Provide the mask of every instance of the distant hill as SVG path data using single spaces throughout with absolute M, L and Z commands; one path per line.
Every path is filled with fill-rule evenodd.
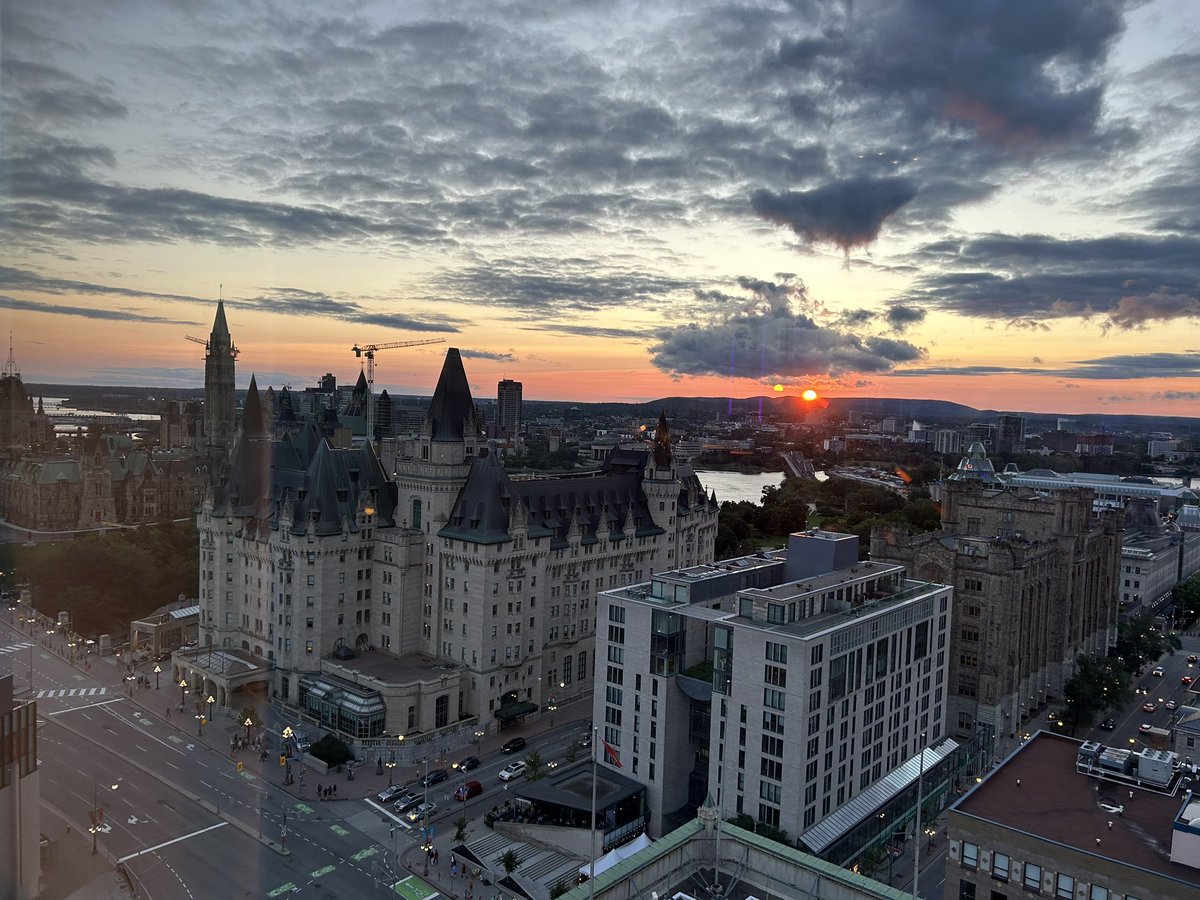
M 765 396 L 738 398 L 714 397 L 666 397 L 643 403 L 549 401 L 524 400 L 527 419 L 546 414 L 574 422 L 585 415 L 652 420 L 664 409 L 670 418 L 705 421 L 741 420 L 760 411 L 767 417 L 785 421 L 802 421 L 808 405 L 794 396 Z M 826 414 L 844 420 L 852 409 L 870 418 L 895 417 L 902 420 L 951 425 L 993 421 L 1003 411 L 980 409 L 944 400 L 863 397 L 827 399 Z M 69 385 L 28 383 L 25 390 L 33 397 L 68 397 L 76 408 L 107 410 L 120 413 L 157 412 L 162 400 L 203 399 L 203 388 L 157 388 L 118 386 Z M 1077 431 L 1137 432 L 1168 431 L 1178 434 L 1200 432 L 1200 417 L 1117 414 L 1056 414 L 1019 412 L 1027 418 L 1027 428 L 1037 431 L 1054 429 L 1058 417 L 1074 419 Z M 421 404 L 429 402 L 428 396 L 392 395 L 395 401 Z M 238 391 L 239 402 L 246 392 Z M 480 397 L 486 403 L 495 399 Z

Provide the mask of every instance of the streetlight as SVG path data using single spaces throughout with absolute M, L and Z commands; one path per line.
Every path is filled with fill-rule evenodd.
M 162 670 L 160 665 L 156 663 L 153 671 L 156 676 L 156 691 L 159 690 L 160 684 L 160 674 Z M 74 644 L 71 645 L 73 648 Z
M 382 764 L 388 769 L 389 785 L 390 788 L 393 784 L 393 774 L 392 770 L 396 767 L 397 763 L 393 760 L 390 760 Z
M 93 807 L 90 815 L 91 821 L 91 826 L 90 830 L 93 838 L 91 852 L 94 856 L 97 852 L 97 835 L 102 828 L 104 823 L 103 810 L 99 807 L 98 800 L 98 782 L 95 776 L 93 778 Z M 114 792 L 118 789 L 120 783 L 114 783 L 107 787 Z
M 212 719 L 212 707 L 215 701 L 214 697 L 210 694 L 206 700 L 207 706 L 208 720 L 211 721 Z
M 253 724 L 253 720 L 251 717 L 247 716 L 243 723 L 246 729 L 246 744 L 249 745 L 250 741 L 250 730 Z
M 424 760 L 425 770 L 425 776 L 423 782 L 424 795 L 422 807 L 423 812 L 422 819 L 422 830 L 424 857 L 424 863 L 423 876 L 428 877 L 429 854 L 433 846 L 428 834 L 429 792 L 428 776 L 429 772 L 429 756 L 427 755 Z
M 181 689 L 181 696 L 180 707 L 182 708 L 186 699 L 186 692 L 188 685 L 185 678 L 181 677 L 179 681 L 179 685 Z
M 203 713 L 197 713 L 195 717 L 198 722 L 198 736 L 202 736 L 203 732 L 203 726 L 205 722 L 205 718 Z

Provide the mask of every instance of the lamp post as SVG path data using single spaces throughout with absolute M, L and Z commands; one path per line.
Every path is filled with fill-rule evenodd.
M 181 677 L 179 681 L 179 685 L 181 689 L 181 697 L 180 706 L 183 707 L 186 699 L 186 692 L 188 685 L 185 678 Z
M 98 781 L 94 775 L 93 780 L 93 805 L 91 813 L 91 819 L 92 847 L 91 852 L 94 856 L 97 852 L 97 836 L 103 824 L 103 810 L 99 807 L 98 800 Z M 109 790 L 115 791 L 119 787 L 119 783 L 112 783 Z
M 162 670 L 160 665 L 156 663 L 153 671 L 156 676 L 156 691 L 159 690 L 160 684 L 160 675 Z M 73 643 L 71 646 L 74 647 Z
M 393 784 L 393 770 L 397 764 L 394 760 L 390 760 L 382 764 L 388 769 L 389 784 L 388 785 L 390 788 Z
M 210 694 L 206 699 L 208 719 L 211 723 L 212 717 L 212 707 L 215 702 L 215 698 Z
M 197 713 L 195 717 L 198 723 L 198 736 L 203 736 L 203 726 L 205 722 L 205 718 L 203 713 Z
M 253 721 L 251 717 L 247 716 L 243 723 L 246 729 L 246 744 L 249 745 L 250 741 L 250 731 Z
M 429 856 L 432 846 L 428 831 L 429 795 L 428 775 L 429 771 L 429 756 L 427 755 L 424 760 L 425 770 L 425 776 L 423 782 L 424 792 L 422 822 L 422 828 L 424 859 L 423 876 L 428 877 Z

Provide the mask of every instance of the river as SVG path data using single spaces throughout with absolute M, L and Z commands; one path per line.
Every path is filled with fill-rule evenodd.
M 718 502 L 733 501 L 747 501 L 758 504 L 762 502 L 762 491 L 764 487 L 780 485 L 784 478 L 784 472 L 767 472 L 752 474 L 730 471 L 695 470 L 708 495 L 716 491 Z

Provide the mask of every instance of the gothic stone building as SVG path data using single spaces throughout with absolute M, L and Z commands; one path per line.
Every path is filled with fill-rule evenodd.
M 1022 721 L 1053 698 L 1060 697 L 1079 654 L 1104 655 L 1115 638 L 1117 615 L 1116 589 L 1121 553 L 1120 515 L 1110 511 L 1094 515 L 1091 490 L 1074 489 L 1045 493 L 1024 488 L 1006 489 L 996 481 L 978 443 L 944 489 L 941 531 L 915 535 L 885 526 L 872 531 L 871 558 L 906 564 L 915 578 L 954 585 L 950 646 L 948 725 L 951 735 L 968 736 L 980 721 L 993 726 L 998 736 L 1015 737 Z
M 206 500 L 197 519 L 200 536 L 200 649 L 174 658 L 192 686 L 233 707 L 231 692 L 256 683 L 329 726 L 361 738 L 432 732 L 514 721 L 548 704 L 592 690 L 596 591 L 646 579 L 654 571 L 712 561 L 717 521 L 716 499 L 707 497 L 693 472 L 673 459 L 665 420 L 661 420 L 652 449 L 614 453 L 599 473 L 519 480 L 508 475 L 490 454 L 457 349 L 449 351 L 421 431 L 402 451 L 390 478 L 370 447 L 334 449 L 312 422 L 276 437 L 267 432 L 253 381 L 230 462 L 230 480 Z

